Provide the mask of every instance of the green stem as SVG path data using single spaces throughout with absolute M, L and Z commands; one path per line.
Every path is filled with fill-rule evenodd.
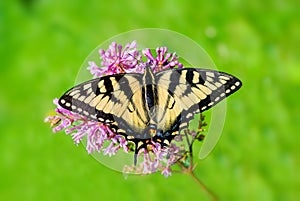
M 195 174 L 191 169 L 191 171 L 187 171 L 186 173 L 191 176 L 198 185 L 207 193 L 212 201 L 217 201 L 218 199 L 216 195 L 209 189 L 208 188 Z
M 216 195 L 199 179 L 195 174 L 193 170 L 194 170 L 194 168 L 192 164 L 191 163 L 189 167 L 184 166 L 182 163 L 183 162 L 177 161 L 177 163 L 181 168 L 181 172 L 182 174 L 186 174 L 190 175 L 197 184 L 207 193 L 212 201 L 217 201 L 218 199 Z
M 190 157 L 190 163 L 188 167 L 185 166 L 182 162 L 178 160 L 177 163 L 181 168 L 181 173 L 190 175 L 193 179 L 208 195 L 212 201 L 217 201 L 218 199 L 218 198 L 203 182 L 195 175 L 194 171 L 193 156 L 193 149 L 192 147 L 195 139 L 193 139 L 190 141 L 188 137 L 190 133 L 189 134 L 189 130 L 184 130 L 184 132 L 189 149 L 188 154 L 189 159 Z M 201 128 L 205 125 L 204 124 L 202 121 L 204 120 L 204 116 L 200 115 L 199 125 L 198 126 L 198 130 L 203 129 Z

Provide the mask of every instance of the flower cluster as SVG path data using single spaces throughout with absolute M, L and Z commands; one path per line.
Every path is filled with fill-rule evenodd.
M 173 142 L 169 146 L 165 147 L 161 147 L 161 145 L 160 144 L 156 142 L 152 142 L 150 150 L 148 149 L 142 149 L 138 154 L 143 156 L 143 161 L 137 166 L 131 165 L 133 166 L 124 166 L 123 172 L 126 173 L 131 173 L 133 172 L 137 174 L 150 174 L 155 172 L 161 169 L 161 173 L 166 177 L 170 176 L 171 174 L 171 166 L 181 159 L 186 152 L 184 148 Z
M 136 41 L 132 41 L 134 42 L 128 43 L 123 49 L 122 45 L 118 45 L 117 43 L 113 42 L 106 51 L 102 49 L 99 50 L 100 57 L 102 60 L 101 65 L 102 67 L 97 66 L 97 64 L 93 61 L 88 62 L 89 65 L 88 70 L 90 70 L 91 74 L 94 75 L 94 78 L 98 77 L 102 77 L 104 75 L 108 75 L 122 73 L 137 72 L 138 74 L 137 68 L 138 64 L 141 59 L 141 55 L 139 51 L 136 50 L 137 46 Z
M 168 53 L 167 47 L 160 47 L 156 49 L 156 55 L 148 48 L 141 51 L 137 51 L 137 43 L 134 41 L 123 46 L 113 42 L 106 51 L 102 49 L 99 52 L 102 62 L 100 67 L 93 61 L 88 62 L 89 66 L 87 68 L 94 77 L 100 77 L 105 75 L 109 75 L 121 73 L 141 73 L 147 64 L 153 64 L 152 71 L 157 72 L 165 69 L 174 68 L 182 68 L 183 66 L 178 60 L 176 53 Z M 50 123 L 54 133 L 64 130 L 66 134 L 70 134 L 75 144 L 79 144 L 85 136 L 87 140 L 86 150 L 89 154 L 96 152 L 102 152 L 106 155 L 112 156 L 120 150 L 127 152 L 133 151 L 130 147 L 130 143 L 126 140 L 125 136 L 119 135 L 113 132 L 110 127 L 102 123 L 90 120 L 85 117 L 65 109 L 60 106 L 57 99 L 54 100 L 56 115 L 47 117 L 45 121 Z M 182 133 L 173 140 L 169 146 L 162 147 L 161 144 L 153 141 L 145 148 L 140 150 L 138 154 L 139 164 L 124 167 L 124 172 L 128 173 L 131 172 L 143 174 L 148 174 L 159 171 L 166 177 L 171 175 L 171 166 L 181 160 L 188 150 L 181 142 L 184 141 Z M 189 137 L 195 138 L 195 132 L 189 132 Z M 143 63 L 142 54 L 147 61 Z
M 178 68 L 182 68 L 184 66 L 178 61 L 178 57 L 177 57 L 175 52 L 173 53 L 167 53 L 167 47 L 160 47 L 156 49 L 156 59 L 153 55 L 150 49 L 148 48 L 142 51 L 144 55 L 148 58 L 148 62 L 152 63 L 153 69 L 151 69 L 155 72 L 157 72 L 166 69 L 173 68 L 177 66 Z
M 64 129 L 66 134 L 71 134 L 73 141 L 77 146 L 86 135 L 87 139 L 87 144 L 86 148 L 89 154 L 90 154 L 96 151 L 99 152 L 102 150 L 105 155 L 113 156 L 121 147 L 126 152 L 128 152 L 127 142 L 124 136 L 118 135 L 113 132 L 109 127 L 104 124 L 97 122 L 88 120 L 87 118 L 83 116 L 70 111 L 63 108 L 58 104 L 58 99 L 54 99 L 53 103 L 57 106 L 55 110 L 56 114 L 57 115 L 45 117 L 45 122 L 50 122 L 52 127 L 53 127 L 52 131 L 55 133 Z M 103 145 L 105 141 L 110 141 L 109 147 L 104 147 Z

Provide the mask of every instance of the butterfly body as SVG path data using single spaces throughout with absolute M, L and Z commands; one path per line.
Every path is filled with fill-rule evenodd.
M 154 73 L 148 65 L 144 70 L 144 74 L 134 73 L 117 74 L 102 77 L 91 80 L 78 85 L 67 91 L 59 100 L 59 104 L 66 109 L 82 115 L 93 121 L 98 121 L 109 126 L 116 133 L 125 136 L 127 140 L 135 143 L 136 154 L 142 148 L 146 148 L 151 141 L 159 142 L 163 146 L 168 145 L 175 136 L 183 129 L 187 127 L 189 122 L 196 113 L 200 113 L 210 108 L 240 88 L 241 84 L 240 80 L 229 74 L 216 71 L 193 68 L 171 69 Z

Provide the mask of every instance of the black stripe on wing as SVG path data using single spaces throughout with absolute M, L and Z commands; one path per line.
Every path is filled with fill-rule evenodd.
M 110 113 L 105 113 L 104 111 L 96 109 L 96 105 L 102 100 L 105 105 L 109 102 L 118 103 L 123 102 L 128 103 L 127 99 L 128 100 L 132 97 L 133 93 L 129 81 L 126 77 L 132 76 L 136 77 L 139 82 L 141 74 L 115 74 L 117 75 L 112 75 L 94 79 L 80 84 L 70 89 L 64 94 L 61 97 L 58 102 L 60 106 L 72 112 L 77 113 L 86 117 L 91 120 L 97 121 L 110 124 L 115 118 L 114 114 Z M 118 91 L 123 91 L 126 96 L 126 100 L 120 100 L 112 94 L 116 92 L 116 88 L 118 88 L 117 92 Z
M 180 118 L 180 130 L 181 130 L 187 127 L 190 120 L 193 119 L 194 114 L 202 112 L 209 109 L 224 99 L 238 90 L 242 85 L 241 81 L 237 78 L 229 74 L 222 72 L 211 70 L 200 69 L 194 68 L 184 68 L 182 69 L 174 69 L 170 77 L 169 92 L 170 94 L 180 98 L 180 100 L 185 100 L 181 97 L 190 97 L 190 99 L 194 104 L 189 107 L 184 107 L 184 103 L 182 104 L 183 106 L 181 114 L 177 117 L 177 121 L 174 122 L 172 127 L 176 129 L 172 130 L 171 132 L 178 130 L 176 126 Z M 164 71 L 157 73 L 159 77 L 164 77 Z M 181 90 L 181 87 L 177 88 L 181 83 L 184 89 L 185 90 Z M 203 93 L 205 96 L 202 100 L 198 97 L 203 97 Z M 196 92 L 202 93 L 201 95 L 194 93 Z M 165 71 L 166 74 L 171 72 Z M 210 93 L 206 92 L 210 90 Z M 194 98 L 197 96 L 197 99 Z

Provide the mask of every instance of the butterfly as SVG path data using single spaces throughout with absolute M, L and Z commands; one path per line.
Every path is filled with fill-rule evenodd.
M 162 147 L 168 146 L 174 137 L 179 134 L 181 130 L 188 127 L 190 119 L 193 119 L 194 114 L 201 113 L 215 105 L 219 102 L 239 89 L 242 85 L 241 81 L 237 78 L 229 74 L 213 70 L 193 68 L 171 69 L 161 71 L 154 73 L 151 66 L 149 65 L 144 68 L 144 73 L 130 73 L 116 74 L 105 76 L 87 81 L 76 86 L 67 91 L 59 100 L 59 105 L 68 110 L 84 116 L 93 121 L 97 121 L 109 126 L 111 130 L 117 134 L 125 136 L 126 140 L 133 142 L 135 145 L 135 155 L 141 149 L 146 147 L 152 141 L 160 143 Z

